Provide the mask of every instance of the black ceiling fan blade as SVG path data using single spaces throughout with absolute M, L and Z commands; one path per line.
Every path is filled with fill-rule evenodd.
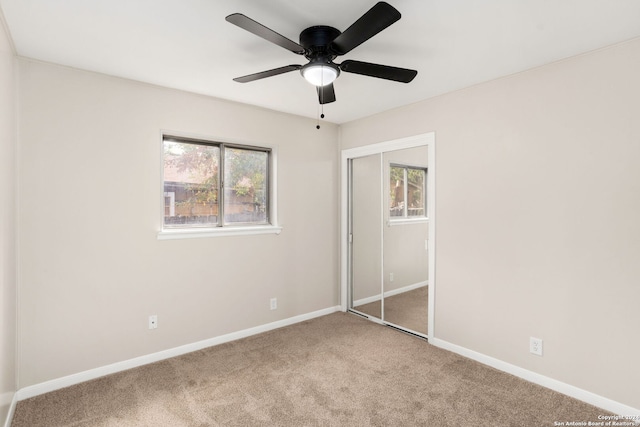
M 335 92 L 333 84 L 332 83 L 324 86 L 318 86 L 317 89 L 319 101 L 320 104 L 325 104 L 330 103 L 336 101 Z
M 287 38 L 254 20 L 240 13 L 235 13 L 224 18 L 229 22 L 266 40 L 297 54 L 304 54 L 304 48 L 297 43 Z
M 292 71 L 298 70 L 303 67 L 300 65 L 289 65 L 277 68 L 244 76 L 232 79 L 237 82 L 244 83 L 253 81 L 265 78 L 274 76 Z
M 335 38 L 331 44 L 331 48 L 337 55 L 343 55 L 347 53 L 400 19 L 402 14 L 392 6 L 385 2 L 379 2 L 367 12 L 341 34 Z
M 351 60 L 347 60 L 338 66 L 344 72 L 352 73 L 374 77 L 406 83 L 411 82 L 417 74 L 416 70 L 395 67 L 370 63 Z

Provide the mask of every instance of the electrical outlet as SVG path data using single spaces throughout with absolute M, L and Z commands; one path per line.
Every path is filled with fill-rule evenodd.
M 157 315 L 150 315 L 148 321 L 148 325 L 149 329 L 156 329 L 158 326 L 158 319 Z
M 390 273 L 390 282 L 393 282 L 394 280 L 394 273 Z
M 277 298 L 271 298 L 270 303 L 270 310 L 276 310 L 277 308 Z
M 538 338 L 530 337 L 530 353 L 540 356 L 544 355 L 543 354 L 543 340 Z

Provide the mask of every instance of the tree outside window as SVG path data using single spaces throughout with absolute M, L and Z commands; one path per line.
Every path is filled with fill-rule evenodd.
M 390 170 L 389 215 L 391 219 L 419 217 L 426 217 L 426 176 L 427 170 L 424 168 L 413 167 L 402 165 L 391 165 Z

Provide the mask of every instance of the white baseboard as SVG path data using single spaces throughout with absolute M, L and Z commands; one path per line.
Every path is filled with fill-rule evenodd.
M 372 296 L 364 298 L 354 301 L 353 305 L 354 307 L 358 307 L 358 306 L 374 302 L 380 300 L 380 294 L 377 294 Z
M 431 338 L 428 342 L 440 348 L 448 350 L 515 376 L 574 398 L 621 416 L 631 416 L 635 417 L 640 416 L 640 409 L 634 408 L 582 389 L 545 376 L 508 363 L 503 361 L 448 342 L 437 338 Z
M 414 290 L 424 286 L 428 286 L 428 281 L 425 281 L 410 285 L 400 288 L 385 292 L 384 295 L 385 298 L 400 294 L 406 292 Z M 379 293 L 370 297 L 363 298 L 358 300 L 354 301 L 354 307 L 381 300 Z
M 11 427 L 13 417 L 17 403 L 18 399 L 17 397 L 17 393 L 4 393 L 0 399 L 2 404 L 6 404 L 10 402 L 9 409 L 4 422 L 4 427 Z
M 236 332 L 185 345 L 101 367 L 85 371 L 23 388 L 17 391 L 15 400 L 19 401 L 70 386 L 119 372 L 181 355 L 228 342 L 298 323 L 318 317 L 341 311 L 340 305 L 266 324 Z

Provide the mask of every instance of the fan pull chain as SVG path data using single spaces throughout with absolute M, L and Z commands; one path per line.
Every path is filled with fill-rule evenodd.
M 317 122 L 316 129 L 320 129 L 320 123 L 319 125 L 320 119 L 324 119 L 325 116 L 323 110 L 324 105 L 322 104 L 320 104 L 319 108 L 320 112 L 319 117 L 317 120 Z
M 319 108 L 321 115 L 320 113 L 320 118 L 324 118 L 323 110 L 324 100 L 324 73 L 321 73 L 321 84 L 319 88 L 318 87 L 320 102 L 320 108 Z M 316 129 L 320 129 L 319 119 L 318 118 Z

